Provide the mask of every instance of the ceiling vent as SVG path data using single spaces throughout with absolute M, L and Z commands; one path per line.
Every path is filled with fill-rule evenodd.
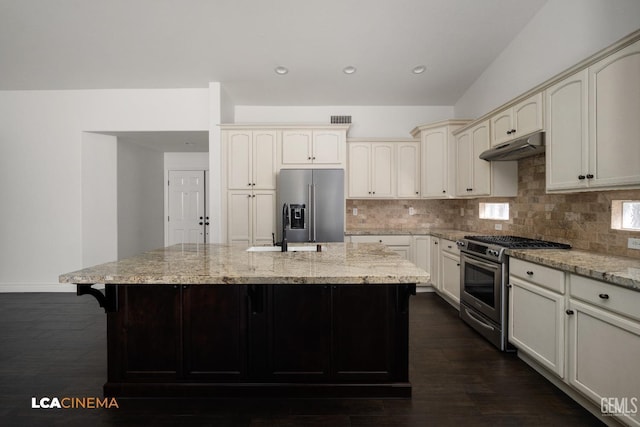
M 352 123 L 351 119 L 353 118 L 350 116 L 331 116 L 330 123 L 333 124 L 350 124 Z

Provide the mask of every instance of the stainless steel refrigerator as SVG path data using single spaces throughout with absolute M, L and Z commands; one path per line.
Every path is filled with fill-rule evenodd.
M 286 235 L 288 242 L 344 242 L 344 169 L 284 169 L 279 172 L 277 183 L 277 203 L 276 207 L 277 219 L 278 241 L 282 241 L 282 231 L 283 205 L 287 203 L 289 211 Z

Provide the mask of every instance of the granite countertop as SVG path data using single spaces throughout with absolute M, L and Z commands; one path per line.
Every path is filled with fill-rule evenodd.
M 435 228 L 412 228 L 410 229 L 360 229 L 350 230 L 345 232 L 345 236 L 356 236 L 379 235 L 429 235 L 454 241 L 462 238 L 467 235 L 475 234 L 472 232 L 453 229 Z
M 108 263 L 61 275 L 59 279 L 60 283 L 87 284 L 373 284 L 418 283 L 428 282 L 430 277 L 428 273 L 405 260 L 380 243 L 329 243 L 322 245 L 322 252 L 247 252 L 245 248 L 231 245 L 211 244 L 200 245 L 196 244 L 176 245 L 147 252 L 130 258 Z
M 568 272 L 577 274 L 634 290 L 640 291 L 640 260 L 632 258 L 622 257 L 574 249 L 568 250 L 539 249 L 531 250 L 512 250 L 506 252 L 511 256 Z M 462 238 L 466 235 L 477 235 L 477 232 L 452 229 L 436 228 L 417 228 L 412 229 L 360 229 L 347 231 L 344 235 L 429 235 L 454 241 Z
M 515 258 L 533 262 L 568 272 L 592 278 L 635 290 L 640 292 L 640 260 L 629 258 L 612 256 L 574 249 L 569 250 L 547 249 L 525 250 L 515 250 L 511 249 L 506 253 Z

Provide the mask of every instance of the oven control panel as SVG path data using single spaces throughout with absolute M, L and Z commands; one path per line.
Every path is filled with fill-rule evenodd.
M 456 243 L 460 250 L 467 253 L 474 254 L 493 261 L 501 262 L 503 257 L 504 249 L 495 245 L 489 245 L 475 242 L 467 240 L 460 240 L 456 242 Z

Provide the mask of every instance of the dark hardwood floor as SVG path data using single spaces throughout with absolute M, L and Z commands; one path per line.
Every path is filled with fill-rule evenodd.
M 195 426 L 474 426 L 579 426 L 602 425 L 598 420 L 512 354 L 500 353 L 459 320 L 455 310 L 434 294 L 419 294 L 411 299 L 410 352 L 410 379 L 413 385 L 413 398 L 409 400 L 355 399 L 256 399 L 252 400 L 118 399 L 119 409 L 31 409 L 31 397 L 102 397 L 102 386 L 106 379 L 106 317 L 93 298 L 73 294 L 14 293 L 0 295 L 0 426 L 116 426 L 143 425 L 166 426 L 174 425 Z

